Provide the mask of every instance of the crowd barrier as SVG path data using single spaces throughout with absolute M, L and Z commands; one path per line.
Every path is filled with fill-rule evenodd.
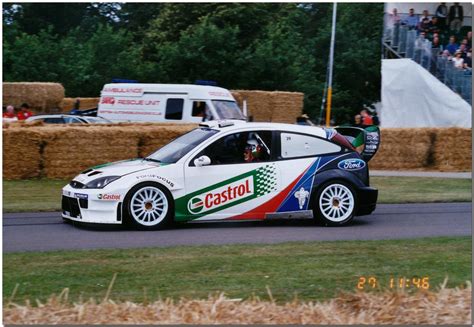
M 117 124 L 101 126 L 28 126 L 24 124 L 12 124 L 3 127 L 3 179 L 22 179 L 42 177 L 53 178 L 71 178 L 86 168 L 103 163 L 148 155 L 178 136 L 196 127 L 194 124 L 180 125 L 156 124 Z M 451 171 L 471 171 L 472 154 L 471 145 L 471 130 L 458 128 L 435 129 L 431 128 L 427 129 L 382 129 L 380 150 L 369 164 L 371 169 L 403 170 L 410 169 Z

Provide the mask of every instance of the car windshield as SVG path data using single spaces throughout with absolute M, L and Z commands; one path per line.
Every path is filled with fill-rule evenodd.
M 145 158 L 146 159 L 154 161 L 158 161 L 164 163 L 175 163 L 179 160 L 190 151 L 207 139 L 219 132 L 217 130 L 206 128 L 198 128 L 200 129 L 195 129 L 177 138 L 171 142 Z
M 232 101 L 214 100 L 212 100 L 212 102 L 220 119 L 227 119 L 246 120 L 246 119 L 242 113 L 236 102 Z

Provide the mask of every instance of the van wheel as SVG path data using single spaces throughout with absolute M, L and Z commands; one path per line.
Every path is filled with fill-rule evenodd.
M 324 184 L 318 191 L 313 206 L 313 210 L 315 214 L 315 218 L 325 225 L 328 226 L 340 226 L 348 224 L 353 218 L 356 211 L 357 196 L 352 186 L 347 183 L 340 181 L 334 181 Z
M 136 228 L 144 230 L 153 230 L 160 229 L 170 224 L 172 220 L 174 209 L 173 201 L 169 191 L 159 184 L 151 182 L 146 182 L 137 185 L 130 190 L 126 197 L 124 202 L 126 215 L 127 215 L 126 220 L 129 224 Z

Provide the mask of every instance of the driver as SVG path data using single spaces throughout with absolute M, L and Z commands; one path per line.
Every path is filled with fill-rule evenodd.
M 260 161 L 262 152 L 262 148 L 256 139 L 252 138 L 253 139 L 248 139 L 244 151 L 244 161 L 247 163 L 256 162 Z

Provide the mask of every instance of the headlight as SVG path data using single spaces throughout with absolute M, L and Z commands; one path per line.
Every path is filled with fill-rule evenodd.
M 120 176 L 106 176 L 108 177 L 104 177 L 98 178 L 86 184 L 86 188 L 93 188 L 91 189 L 98 188 L 103 188 L 108 184 L 120 178 Z

